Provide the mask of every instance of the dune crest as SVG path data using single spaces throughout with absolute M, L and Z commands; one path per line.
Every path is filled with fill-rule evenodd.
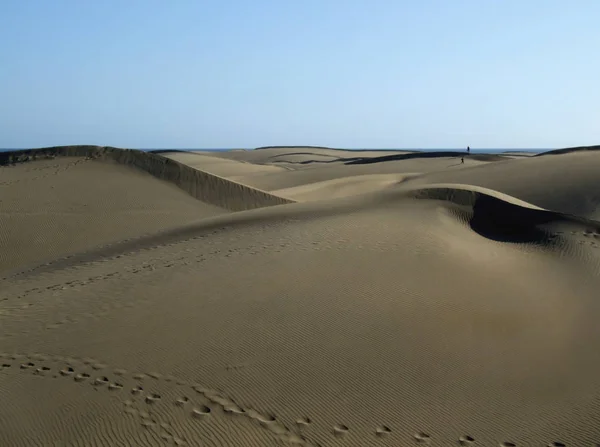
M 124 165 L 140 169 L 162 180 L 171 182 L 191 195 L 201 201 L 233 211 L 290 203 L 291 201 L 265 192 L 257 190 L 200 170 L 191 168 L 168 158 L 163 157 L 151 152 L 145 152 L 137 150 L 95 146 L 69 146 L 67 147 L 53 147 L 31 150 L 0 153 L 0 165 L 4 165 L 57 157 L 85 157 L 100 160 L 111 160 Z

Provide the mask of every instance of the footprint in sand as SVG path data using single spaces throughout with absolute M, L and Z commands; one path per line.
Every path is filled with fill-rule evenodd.
M 414 438 L 417 442 L 426 443 L 430 442 L 431 438 L 432 437 L 428 434 L 423 432 L 419 432 L 414 435 Z
M 94 384 L 95 385 L 100 385 L 98 386 L 104 385 L 109 383 L 109 379 L 107 377 L 103 376 L 95 379 Z
M 35 374 L 40 375 L 42 375 L 51 370 L 50 369 L 50 368 L 46 366 L 41 366 L 35 370 Z
M 74 368 L 70 367 L 66 367 L 60 370 L 60 374 L 64 376 L 73 375 L 75 372 Z
M 208 406 L 202 405 L 192 410 L 192 416 L 195 418 L 202 419 L 208 417 L 211 412 L 211 410 Z
M 156 393 L 152 393 L 148 395 L 147 395 L 145 399 L 146 403 L 149 404 L 153 404 L 160 400 L 161 398 L 162 397 L 158 394 Z
M 88 373 L 79 373 L 75 375 L 74 380 L 77 382 L 81 382 L 86 380 L 91 377 L 90 376 Z
M 178 406 L 183 406 L 189 402 L 189 398 L 188 398 L 184 396 L 179 398 L 175 401 L 175 404 Z
M 108 389 L 112 391 L 119 390 L 123 388 L 123 385 L 117 382 L 115 382 L 109 384 Z
M 139 395 L 143 393 L 143 388 L 140 386 L 134 386 L 136 387 L 132 388 L 131 393 L 135 395 Z
M 475 442 L 475 440 L 472 436 L 468 435 L 464 435 L 459 438 L 459 444 L 465 446 L 470 445 Z
M 303 417 L 296 420 L 296 424 L 301 428 L 307 426 L 311 424 L 311 419 L 307 417 Z
M 341 424 L 335 424 L 333 428 L 334 435 L 337 437 L 341 437 L 345 436 L 349 432 L 349 428 L 345 425 Z
M 387 426 L 383 425 L 378 427 L 377 427 L 375 433 L 376 431 L 376 436 L 380 437 L 384 437 L 388 436 L 391 432 L 392 430 Z

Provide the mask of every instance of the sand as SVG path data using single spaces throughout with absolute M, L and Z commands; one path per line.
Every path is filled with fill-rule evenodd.
M 0 153 L 0 406 L 0 445 L 375 446 L 592 446 L 600 444 L 600 336 L 598 291 L 600 284 L 600 181 L 593 168 L 600 165 L 600 150 L 575 150 L 535 156 L 468 156 L 462 165 L 458 154 L 355 152 L 316 148 L 273 148 L 222 153 L 143 153 L 112 148 L 74 147 L 33 151 L 19 159 Z

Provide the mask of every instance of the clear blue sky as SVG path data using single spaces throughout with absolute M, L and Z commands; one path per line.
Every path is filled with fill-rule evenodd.
M 600 0 L 270 0 L 51 0 L 4 0 L 0 2 L 0 147 L 12 148 L 70 144 L 92 144 L 147 148 L 213 148 L 303 144 L 339 147 L 402 148 L 444 148 L 470 146 L 480 148 L 551 148 L 600 143 Z

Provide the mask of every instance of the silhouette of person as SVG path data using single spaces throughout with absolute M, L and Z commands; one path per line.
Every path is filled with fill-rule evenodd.
M 470 146 L 467 146 L 467 153 L 471 154 L 470 153 Z
M 464 164 L 464 157 L 461 157 L 461 163 Z

